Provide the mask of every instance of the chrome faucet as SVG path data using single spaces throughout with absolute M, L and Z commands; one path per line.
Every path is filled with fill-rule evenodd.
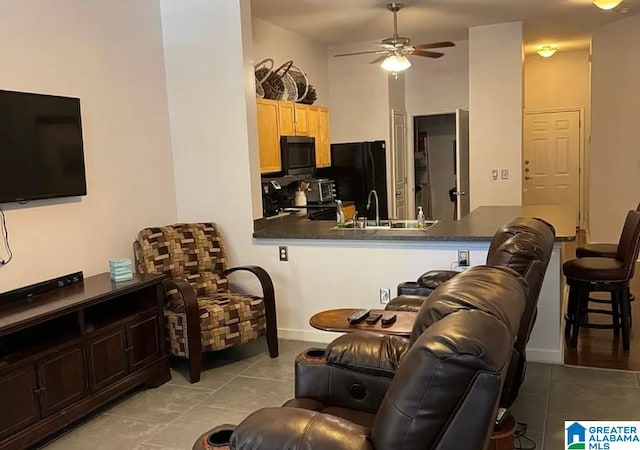
M 376 226 L 380 226 L 379 207 L 379 201 L 377 193 L 375 190 L 371 190 L 368 195 L 368 199 L 366 207 L 366 210 L 369 211 L 371 204 L 371 199 L 372 193 L 375 198 L 376 206 L 376 217 L 375 222 Z

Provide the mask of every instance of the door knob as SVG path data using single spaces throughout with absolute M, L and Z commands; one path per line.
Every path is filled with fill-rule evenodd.
M 529 160 L 525 160 L 524 163 L 528 165 L 529 164 Z

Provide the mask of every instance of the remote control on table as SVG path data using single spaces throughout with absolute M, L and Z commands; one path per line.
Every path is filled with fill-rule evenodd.
M 391 314 L 393 315 L 387 315 L 383 317 L 381 321 L 382 325 L 387 326 L 391 325 L 392 324 L 396 321 L 397 317 L 395 314 Z
M 376 323 L 382 316 L 382 314 L 380 313 L 374 313 L 376 314 L 371 314 L 366 318 L 365 322 L 368 324 L 372 325 Z
M 350 324 L 357 324 L 361 322 L 369 315 L 370 311 L 369 309 L 361 309 L 349 315 L 347 319 Z

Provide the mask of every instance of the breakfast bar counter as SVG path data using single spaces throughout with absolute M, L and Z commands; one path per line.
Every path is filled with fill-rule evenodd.
M 574 241 L 576 236 L 576 223 L 575 216 L 570 208 L 552 205 L 554 206 L 487 206 L 479 207 L 459 221 L 441 221 L 425 230 L 411 229 L 384 230 L 358 229 L 335 229 L 336 221 L 310 221 L 303 215 L 291 214 L 265 219 L 259 219 L 254 222 L 254 239 L 313 239 L 336 240 L 373 240 L 396 241 L 447 241 L 451 242 L 470 241 L 490 241 L 495 233 L 501 226 L 517 217 L 538 217 L 553 225 L 556 230 L 556 241 Z
M 441 221 L 425 229 L 410 228 L 388 229 L 336 229 L 336 221 L 310 221 L 305 214 L 292 214 L 254 221 L 253 243 L 265 247 L 288 248 L 288 258 L 299 264 L 315 268 L 303 280 L 297 265 L 277 265 L 282 280 L 295 280 L 307 288 L 302 298 L 310 302 L 309 311 L 296 300 L 296 311 L 301 308 L 309 318 L 320 310 L 345 307 L 374 308 L 378 286 L 392 287 L 403 281 L 412 279 L 429 270 L 456 269 L 460 250 L 467 250 L 470 265 L 484 264 L 491 240 L 498 229 L 518 217 L 537 217 L 553 225 L 556 231 L 556 239 L 539 298 L 537 320 L 527 347 L 528 360 L 538 362 L 561 363 L 563 347 L 561 335 L 562 305 L 565 294 L 561 270 L 565 242 L 576 240 L 576 217 L 572 209 L 561 206 L 484 206 L 478 208 L 459 221 Z M 340 300 L 344 285 L 349 287 L 350 296 L 348 300 Z M 278 249 L 264 251 L 270 255 L 280 254 Z

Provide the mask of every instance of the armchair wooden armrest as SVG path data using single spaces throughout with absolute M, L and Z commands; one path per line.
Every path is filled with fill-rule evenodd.
M 277 332 L 277 324 L 275 300 L 275 295 L 273 283 L 271 278 L 267 271 L 261 267 L 252 265 L 240 266 L 228 269 L 224 273 L 225 276 L 237 271 L 248 271 L 255 275 L 260 283 L 262 290 L 265 309 L 265 316 L 267 328 L 267 342 L 271 358 L 276 358 L 279 354 Z
M 184 303 L 186 319 L 189 362 L 190 382 L 195 383 L 199 381 L 202 367 L 202 350 L 199 308 L 195 291 L 191 285 L 185 279 L 171 279 L 163 282 L 166 291 L 176 288 Z

